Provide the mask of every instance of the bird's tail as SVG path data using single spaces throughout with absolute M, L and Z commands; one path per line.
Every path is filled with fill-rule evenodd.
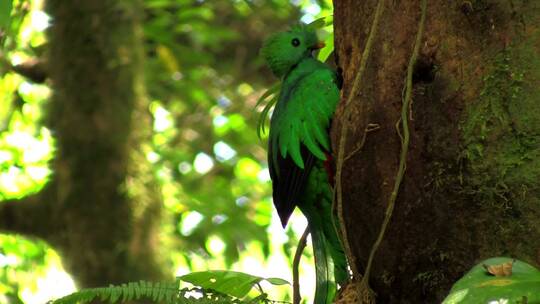
M 315 224 L 309 223 L 315 262 L 316 284 L 314 304 L 323 304 L 332 303 L 333 299 L 335 296 L 337 288 L 333 272 L 333 261 L 330 254 L 326 239 L 322 230 Z
M 335 230 L 339 228 L 331 217 L 332 213 L 329 211 L 327 220 L 323 221 L 323 230 L 328 250 L 333 261 L 334 273 L 335 280 L 339 285 L 343 286 L 350 278 L 346 256 L 343 247 L 340 236 L 342 234 Z
M 315 261 L 316 281 L 316 287 L 314 304 L 328 304 L 333 302 L 337 289 L 337 284 L 343 285 L 348 279 L 347 262 L 339 239 L 331 221 L 329 223 L 320 219 L 320 214 L 315 213 L 307 216 L 311 234 Z
M 305 195 L 301 198 L 299 206 L 302 212 L 306 216 L 310 228 L 315 260 L 316 280 L 315 304 L 326 304 L 331 303 L 335 296 L 338 284 L 343 286 L 349 278 L 348 268 L 346 259 L 339 235 L 334 224 L 332 208 L 333 191 L 328 181 L 328 177 L 322 162 L 317 162 L 311 172 L 305 191 Z

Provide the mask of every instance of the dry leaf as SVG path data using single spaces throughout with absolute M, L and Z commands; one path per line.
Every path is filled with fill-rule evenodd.
M 502 264 L 494 265 L 489 265 L 483 264 L 484 267 L 487 271 L 490 274 L 498 277 L 503 276 L 510 276 L 512 273 L 512 267 L 515 261 L 515 259 L 514 259 L 510 261 Z

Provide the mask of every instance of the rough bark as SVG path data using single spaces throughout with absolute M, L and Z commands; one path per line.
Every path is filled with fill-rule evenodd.
M 152 280 L 164 279 L 163 264 L 158 259 L 156 230 L 160 214 L 160 196 L 144 154 L 148 149 L 143 144 L 149 139 L 150 119 L 147 112 L 142 69 L 143 54 L 140 21 L 141 5 L 140 1 L 116 1 L 112 0 L 74 1 L 51 0 L 46 4 L 54 22 L 49 33 L 48 75 L 52 82 L 54 94 L 48 106 L 48 124 L 56 139 L 56 157 L 53 164 L 53 178 L 39 194 L 21 201 L 9 202 L 0 206 L 0 229 L 39 237 L 49 242 L 62 255 L 65 267 L 74 277 L 81 288 L 141 279 Z
M 535 1 L 506 1 L 500 0 L 450 1 L 428 1 L 427 19 L 420 59 L 415 68 L 413 103 L 410 110 L 411 141 L 407 161 L 407 169 L 388 230 L 375 257 L 370 283 L 377 296 L 377 303 L 440 303 L 453 283 L 476 263 L 486 258 L 501 255 L 512 256 L 539 266 L 540 212 L 540 188 L 537 182 L 540 177 L 540 113 L 536 108 L 540 98 L 540 35 L 539 4 Z M 387 1 L 378 35 L 360 91 L 353 99 L 352 117 L 346 150 L 350 152 L 363 139 L 365 126 L 370 123 L 380 124 L 380 129 L 368 134 L 363 148 L 348 160 L 343 168 L 343 206 L 350 244 L 358 269 L 364 271 L 370 251 L 380 229 L 399 164 L 400 142 L 395 126 L 400 114 L 405 75 L 420 17 L 420 1 Z M 334 15 L 336 55 L 344 76 L 343 101 L 349 94 L 372 20 L 376 1 L 336 0 Z M 338 143 L 343 110 L 342 106 L 338 111 L 333 128 L 333 142 Z

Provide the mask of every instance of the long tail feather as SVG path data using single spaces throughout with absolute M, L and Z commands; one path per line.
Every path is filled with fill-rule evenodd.
M 302 202 L 299 206 L 302 212 L 307 218 L 311 233 L 315 261 L 316 279 L 315 304 L 331 304 L 335 296 L 338 284 L 343 285 L 349 280 L 349 276 L 346 258 L 340 239 L 332 218 L 332 193 L 323 163 L 320 160 L 313 169 L 310 174 L 309 182 L 302 198 Z
M 326 247 L 332 259 L 334 268 L 334 276 L 336 283 L 342 286 L 348 281 L 350 277 L 348 269 L 348 265 L 347 261 L 340 238 L 336 230 L 336 226 L 333 220 L 330 218 L 323 222 L 323 229 L 327 246 Z M 329 213 L 329 217 L 331 216 Z
M 314 304 L 327 304 L 332 303 L 337 289 L 334 279 L 334 267 L 331 255 L 328 249 L 328 245 L 323 231 L 319 228 L 323 227 L 311 221 L 309 222 L 310 227 L 315 261 L 316 283 L 315 297 Z

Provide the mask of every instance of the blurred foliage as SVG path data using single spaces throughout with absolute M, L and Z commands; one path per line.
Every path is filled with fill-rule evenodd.
M 30 286 L 19 284 L 10 284 L 10 282 L 32 282 L 32 276 L 43 274 L 44 266 L 47 261 L 47 253 L 46 246 L 41 242 L 34 242 L 26 240 L 13 236 L 2 236 L 0 240 L 0 295 L 2 295 L 10 301 L 9 303 L 23 303 L 19 296 L 20 292 L 25 288 L 36 288 L 35 283 Z M 4 300 L 0 296 L 0 303 Z M 28 272 L 29 268 L 34 271 Z
M 147 40 L 147 87 L 152 100 L 150 109 L 154 115 L 154 154 L 148 157 L 155 163 L 156 174 L 162 183 L 166 206 L 174 215 L 183 255 L 188 263 L 192 253 L 211 255 L 208 245 L 209 238 L 214 235 L 224 242 L 223 254 L 228 265 L 238 259 L 239 251 L 248 241 L 255 240 L 259 242 L 265 254 L 269 253 L 266 229 L 270 223 L 269 185 L 264 164 L 266 153 L 256 136 L 251 108 L 258 93 L 257 86 L 268 82 L 258 57 L 258 50 L 268 28 L 277 28 L 299 17 L 299 9 L 287 5 L 287 1 L 234 1 L 173 1 L 156 0 L 146 1 L 147 19 L 144 27 Z
M 256 136 L 256 121 L 263 107 L 255 107 L 258 96 L 275 81 L 258 55 L 259 48 L 267 34 L 285 29 L 299 20 L 308 23 L 320 16 L 332 15 L 331 0 L 222 0 L 216 1 L 194 0 L 146 0 L 143 24 L 146 49 L 145 76 L 149 101 L 148 111 L 154 116 L 152 150 L 146 155 L 155 170 L 156 179 L 160 182 L 165 206 L 172 220 L 163 224 L 168 240 L 178 250 L 171 254 L 176 265 L 186 265 L 191 268 L 195 258 L 206 260 L 219 259 L 228 267 L 238 260 L 242 251 L 255 245 L 265 258 L 271 253 L 269 230 L 272 217 L 269 177 L 267 172 L 265 144 Z M 43 0 L 2 0 L 0 7 L 0 191 L 0 201 L 20 198 L 40 190 L 52 173 L 47 165 L 54 156 L 54 134 L 45 127 L 47 102 L 50 92 L 48 83 L 37 84 L 13 72 L 13 66 L 34 60 L 43 60 L 47 44 L 45 32 L 50 22 L 49 18 L 42 10 Z M 38 265 L 46 265 L 47 244 L 26 240 L 18 236 L 0 235 L 0 244 L 12 244 L 0 247 L 0 294 L 8 290 L 17 296 L 17 289 L 28 283 L 12 274 L 35 270 Z M 282 251 L 290 258 L 296 242 L 296 235 L 289 227 Z M 12 257 L 19 261 L 16 267 L 3 261 Z M 11 15 L 5 11 L 11 4 Z
M 200 1 L 190 0 L 178 1 L 155 0 L 146 2 L 147 16 L 145 31 L 147 39 L 147 77 L 149 93 L 153 100 L 150 109 L 154 115 L 154 154 L 149 159 L 155 163 L 156 172 L 164 187 L 163 195 L 167 206 L 176 216 L 177 232 L 185 243 L 181 246 L 192 250 L 183 252 L 188 263 L 192 253 L 212 255 L 207 245 L 210 237 L 216 236 L 224 242 L 224 256 L 228 265 L 236 260 L 247 242 L 255 240 L 260 244 L 265 255 L 269 254 L 267 229 L 271 220 L 270 186 L 266 165 L 266 151 L 256 134 L 255 128 L 257 116 L 253 109 L 262 89 L 274 81 L 258 55 L 258 50 L 267 33 L 284 29 L 301 17 L 301 8 L 313 6 L 311 1 L 296 1 L 294 5 L 287 1 Z M 316 14 L 329 13 L 328 1 L 324 1 L 325 11 L 319 10 Z

